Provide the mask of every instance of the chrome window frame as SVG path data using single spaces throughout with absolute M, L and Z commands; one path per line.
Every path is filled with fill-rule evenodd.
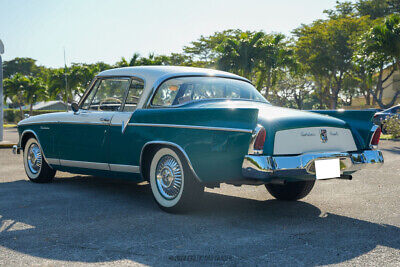
M 143 96 L 145 92 L 146 88 L 145 80 L 141 78 L 134 76 L 130 76 L 130 83 L 126 91 L 124 99 L 122 108 L 120 112 L 131 112 L 133 113 L 137 108 L 138 110 L 138 105 Z M 137 105 L 136 103 L 136 108 L 132 111 L 124 111 L 125 106 L 126 102 L 129 92 L 133 80 L 135 80 L 143 83 L 143 89 L 142 93 L 139 98 Z

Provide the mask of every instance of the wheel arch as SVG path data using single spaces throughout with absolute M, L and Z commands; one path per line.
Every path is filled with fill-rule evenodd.
M 144 146 L 143 145 L 140 156 L 140 173 L 143 179 L 144 180 L 149 181 L 148 173 L 150 165 L 150 161 L 151 162 L 149 158 L 155 150 L 156 148 L 161 147 L 170 147 L 177 151 L 184 158 L 196 180 L 199 182 L 201 182 L 200 178 L 198 176 L 195 171 L 187 154 L 183 148 L 177 144 L 172 142 L 164 141 L 152 141 L 145 143 Z
M 38 136 L 34 130 L 28 129 L 22 132 L 20 140 L 20 146 L 23 151 L 25 149 L 25 145 L 28 140 L 33 137 L 34 138 L 36 139 L 42 152 L 43 157 L 46 162 L 49 166 L 51 168 L 52 168 L 47 159 L 45 155 L 39 139 Z
M 40 142 L 39 139 L 37 135 L 33 130 L 29 129 L 28 130 L 24 130 L 21 135 L 20 142 L 20 147 L 24 150 L 26 142 L 32 137 L 36 139 L 40 146 Z

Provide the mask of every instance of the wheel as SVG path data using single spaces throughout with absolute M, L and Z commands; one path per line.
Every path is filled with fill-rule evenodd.
M 55 175 L 56 171 L 50 168 L 50 167 L 46 162 L 43 157 L 43 153 L 39 143 L 35 138 L 30 138 L 26 143 L 24 149 L 23 157 L 25 170 L 28 177 L 32 182 L 41 183 L 51 182 Z
M 149 178 L 153 196 L 156 202 L 161 209 L 167 212 L 176 213 L 184 212 L 189 210 L 196 206 L 204 191 L 204 186 L 197 181 L 189 168 L 185 159 L 179 156 L 177 152 L 172 149 L 167 147 L 163 147 L 156 151 L 153 156 L 151 161 Z
M 313 187 L 315 183 L 315 180 L 306 180 L 308 181 L 293 182 L 289 182 L 283 185 L 273 184 L 265 184 L 266 189 L 270 192 L 269 193 L 277 199 L 282 200 L 290 200 L 288 201 L 298 200 L 303 198 L 309 194 Z

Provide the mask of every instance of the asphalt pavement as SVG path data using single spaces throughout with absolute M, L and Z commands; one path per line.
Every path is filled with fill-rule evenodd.
M 400 266 L 400 142 L 382 141 L 381 146 L 386 162 L 382 168 L 375 170 L 363 170 L 355 174 L 352 181 L 340 180 L 318 181 L 311 194 L 301 201 L 293 202 L 275 201 L 262 186 L 248 186 L 236 187 L 223 184 L 220 189 L 207 189 L 201 206 L 190 213 L 182 215 L 167 214 L 159 209 L 152 199 L 151 190 L 147 183 L 137 184 L 123 180 L 91 177 L 58 172 L 52 184 L 36 184 L 29 182 L 24 172 L 21 155 L 13 155 L 10 149 L 0 149 L 0 266 L 19 265 L 146 265 L 228 265 L 297 266 L 334 265 L 357 266 L 363 265 L 386 266 Z M 8 137 L 16 135 L 9 130 Z

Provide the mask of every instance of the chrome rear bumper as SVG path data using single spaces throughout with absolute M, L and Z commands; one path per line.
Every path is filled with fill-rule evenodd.
M 341 173 L 350 173 L 368 167 L 380 167 L 384 161 L 381 151 L 377 150 L 366 150 L 361 153 L 334 152 L 326 153 L 312 153 L 295 156 L 270 156 L 250 155 L 246 155 L 242 167 L 242 173 L 244 177 L 264 180 L 275 177 L 285 177 L 306 176 L 315 175 L 315 160 L 338 158 L 340 159 L 340 163 Z

